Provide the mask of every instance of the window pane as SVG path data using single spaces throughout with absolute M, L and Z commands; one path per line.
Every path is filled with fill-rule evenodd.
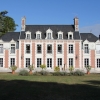
M 11 58 L 10 61 L 10 66 L 14 66 L 15 64 L 15 58 Z
M 3 67 L 3 58 L 0 58 L 0 67 Z

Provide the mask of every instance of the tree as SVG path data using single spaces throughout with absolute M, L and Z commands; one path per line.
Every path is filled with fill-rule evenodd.
M 14 19 L 8 16 L 5 15 L 9 12 L 5 11 L 1 11 L 3 12 L 0 12 L 0 36 L 6 33 L 11 31 L 15 31 L 16 30 L 16 26 L 18 26 L 17 23 L 16 25 Z

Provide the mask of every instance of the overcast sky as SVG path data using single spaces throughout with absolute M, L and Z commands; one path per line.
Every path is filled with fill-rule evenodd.
M 98 36 L 100 33 L 100 0 L 0 0 L 0 9 L 1 11 L 6 10 L 8 11 L 8 15 L 14 19 L 15 21 L 19 26 L 16 31 L 20 31 L 21 17 L 26 16 L 26 24 L 73 24 L 73 19 L 76 15 L 79 19 L 79 22 L 80 32 L 92 32 L 96 35 Z

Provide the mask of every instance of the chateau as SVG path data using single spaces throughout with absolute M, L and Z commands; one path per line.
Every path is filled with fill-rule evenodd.
M 25 68 L 29 67 L 28 66 L 33 64 L 36 70 L 38 70 L 39 69 L 41 64 L 45 64 L 48 71 L 53 71 L 55 66 L 59 66 L 61 70 L 66 70 L 71 66 L 75 67 L 73 68 L 76 69 L 80 69 L 85 70 L 85 66 L 89 65 L 92 66 L 92 71 L 96 71 L 99 72 L 100 70 L 100 36 L 98 37 L 91 33 L 80 33 L 79 30 L 79 19 L 76 17 L 75 17 L 72 25 L 26 25 L 26 19 L 24 16 L 21 21 L 21 31 L 19 32 L 9 32 L 4 35 L 1 37 L 0 38 L 0 70 L 4 70 L 9 69 L 10 66 L 15 65 L 19 68 L 17 69 Z

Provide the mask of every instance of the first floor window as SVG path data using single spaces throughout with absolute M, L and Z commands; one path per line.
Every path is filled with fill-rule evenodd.
M 14 66 L 15 64 L 15 58 L 10 58 L 10 66 Z
M 58 45 L 58 53 L 62 53 L 62 45 Z
M 37 67 L 40 67 L 41 63 L 41 58 L 37 58 Z
M 0 67 L 3 67 L 3 58 L 0 58 Z
M 89 53 L 89 48 L 88 44 L 84 44 L 84 53 Z
M 11 53 L 15 53 L 15 44 L 11 44 Z
M 59 67 L 62 66 L 62 58 L 58 58 L 57 60 L 58 64 L 57 64 Z
M 53 45 L 49 44 L 47 46 L 47 53 L 52 53 L 52 46 Z
M 73 58 L 69 58 L 69 67 L 73 66 Z
M 100 68 L 100 58 L 98 59 L 97 60 L 97 68 Z
M 47 68 L 52 68 L 52 58 L 47 58 Z
M 26 58 L 26 67 L 30 66 L 30 58 Z
M 85 68 L 87 66 L 89 66 L 89 60 L 90 59 L 86 58 L 84 60 L 84 64 Z
M 0 53 L 3 53 L 3 44 L 0 44 Z
M 39 45 L 38 43 L 37 48 L 37 53 L 41 53 L 42 51 L 41 44 Z
M 69 45 L 69 53 L 73 53 L 73 45 Z
M 26 44 L 26 53 L 30 53 L 30 44 Z

